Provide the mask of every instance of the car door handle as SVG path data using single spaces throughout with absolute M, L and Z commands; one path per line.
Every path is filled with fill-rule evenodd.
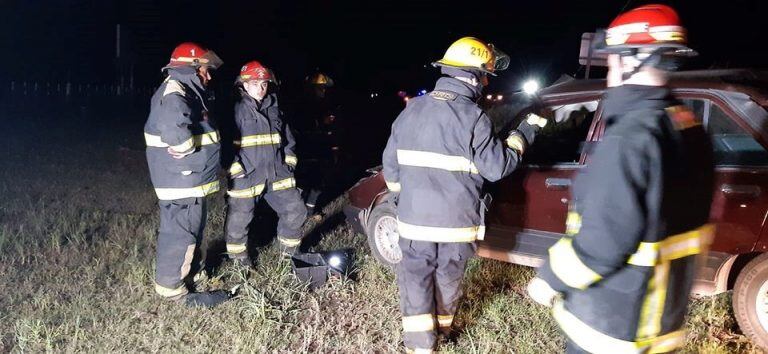
M 571 185 L 571 180 L 566 178 L 547 178 L 545 181 L 545 185 L 548 190 L 567 190 Z
M 735 196 L 748 197 L 758 197 L 761 193 L 761 187 L 754 185 L 741 185 L 725 184 L 721 184 L 721 190 L 726 196 L 730 196 L 737 197 Z

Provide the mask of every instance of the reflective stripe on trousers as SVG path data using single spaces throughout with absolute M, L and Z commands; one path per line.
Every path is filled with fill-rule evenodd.
M 407 348 L 430 350 L 436 346 L 437 330 L 450 328 L 461 296 L 461 285 L 467 262 L 474 254 L 474 245 L 470 243 L 439 243 L 409 240 L 401 237 L 399 244 L 403 253 L 403 258 L 397 267 L 397 282 L 399 291 L 404 343 Z
M 188 199 L 168 201 L 159 201 L 160 213 L 160 227 L 158 231 L 156 258 L 155 291 L 165 298 L 176 298 L 188 293 L 183 280 L 191 273 L 197 245 L 201 243 L 206 220 L 206 198 L 188 198 Z

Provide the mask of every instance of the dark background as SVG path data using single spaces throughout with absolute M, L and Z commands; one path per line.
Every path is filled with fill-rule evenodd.
M 255 58 L 275 70 L 280 81 L 280 105 L 290 123 L 313 118 L 302 114 L 305 76 L 319 70 L 329 74 L 336 82 L 331 98 L 347 170 L 359 171 L 379 163 L 390 125 L 404 105 L 397 92 L 404 89 L 411 96 L 423 89 L 430 90 L 440 72 L 428 64 L 440 58 L 452 41 L 464 36 L 475 36 L 493 43 L 511 56 L 510 68 L 491 81 L 488 93 L 508 93 L 519 89 L 524 79 L 535 78 L 546 86 L 564 74 L 582 76 L 585 69 L 577 64 L 581 34 L 606 27 L 618 13 L 649 2 L 637 0 L 573 1 L 536 0 L 526 1 L 309 1 L 51 0 L 0 0 L 0 54 L 0 116 L 9 126 L 25 124 L 32 115 L 51 131 L 57 131 L 50 122 L 103 128 L 105 136 L 117 129 L 131 133 L 115 145 L 142 150 L 141 130 L 149 109 L 149 97 L 162 78 L 161 69 L 168 61 L 173 48 L 180 42 L 195 41 L 214 50 L 226 62 L 215 72 L 212 87 L 216 95 L 214 114 L 226 142 L 234 136 L 232 84 L 242 64 Z M 767 4 L 766 0 L 731 0 L 726 2 L 664 1 L 678 9 L 689 32 L 690 45 L 702 54 L 688 64 L 688 69 L 707 68 L 767 67 L 768 51 L 763 50 Z M 297 138 L 301 152 L 318 150 L 317 144 L 299 130 Z M 231 155 L 228 144 L 224 144 L 225 166 Z M 117 54 L 116 26 L 120 24 L 119 58 Z
M 102 83 L 133 78 L 136 85 L 156 85 L 160 78 L 160 69 L 167 61 L 174 46 L 183 41 L 196 41 L 215 50 L 226 63 L 218 74 L 218 81 L 230 84 L 241 64 L 255 57 L 273 67 L 286 85 L 296 85 L 311 71 L 319 69 L 329 73 L 341 87 L 357 91 L 395 93 L 391 90 L 430 88 L 438 72 L 427 64 L 440 57 L 451 41 L 470 34 L 494 43 L 512 57 L 510 68 L 491 87 L 498 91 L 516 90 L 525 77 L 538 77 L 546 85 L 563 74 L 579 74 L 577 58 L 581 33 L 605 26 L 624 8 L 628 9 L 649 2 L 620 0 L 604 1 L 377 1 L 177 1 L 139 0 L 123 1 L 84 0 L 6 0 L 0 2 L 1 24 L 0 49 L 4 55 L 0 69 L 0 81 L 41 80 Z M 691 45 L 702 53 L 701 57 L 690 64 L 690 68 L 729 67 L 765 67 L 768 54 L 763 48 L 767 5 L 765 0 L 732 0 L 725 2 L 681 1 L 657 1 L 677 7 L 690 33 Z M 121 23 L 121 58 L 115 59 L 116 23 Z

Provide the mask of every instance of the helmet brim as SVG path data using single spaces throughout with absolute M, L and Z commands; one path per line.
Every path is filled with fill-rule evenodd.
M 683 44 L 674 42 L 645 44 L 637 44 L 607 45 L 606 40 L 606 31 L 601 29 L 596 31 L 592 41 L 592 47 L 595 54 L 617 54 L 621 55 L 630 53 L 634 54 L 640 51 L 645 51 L 654 52 L 664 48 L 661 54 L 678 56 L 683 57 L 694 57 L 698 55 L 698 52 Z
M 494 76 L 498 75 L 492 71 L 482 68 L 471 66 L 462 65 L 459 63 L 450 60 L 442 59 L 431 63 L 432 66 L 437 67 L 450 67 L 468 71 L 478 71 Z

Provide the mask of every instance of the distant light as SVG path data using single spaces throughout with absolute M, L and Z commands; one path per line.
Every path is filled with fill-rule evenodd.
M 404 102 L 408 102 L 410 98 L 411 97 L 406 96 L 403 98 Z
M 529 80 L 524 83 L 522 88 L 525 93 L 529 95 L 534 95 L 540 88 L 540 87 L 539 83 L 535 80 Z
M 499 101 L 503 100 L 503 95 L 498 95 L 497 94 L 496 99 Z
M 329 258 L 328 262 L 331 267 L 338 268 L 340 265 L 341 267 L 342 262 L 341 258 L 338 256 L 334 255 Z
M 420 92 L 421 95 L 423 95 L 427 93 L 427 90 L 426 89 L 422 89 Z
M 489 94 L 489 95 L 486 96 L 487 101 L 488 100 L 492 100 L 493 96 Z
M 401 91 L 397 91 L 399 92 L 397 93 L 399 97 L 403 98 L 407 96 L 407 92 L 402 90 Z

